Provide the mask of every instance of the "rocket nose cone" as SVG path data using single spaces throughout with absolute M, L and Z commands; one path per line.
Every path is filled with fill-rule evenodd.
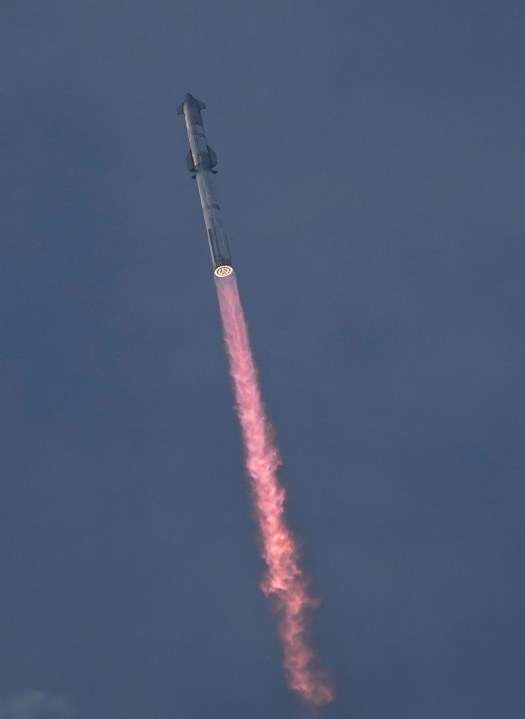
M 187 104 L 186 103 L 191 106 L 196 106 L 199 110 L 206 109 L 206 105 L 203 101 L 199 100 L 189 93 L 187 93 L 185 97 L 184 103 Z
M 199 111 L 206 108 L 206 104 L 203 102 L 197 99 L 189 93 L 187 93 L 184 98 L 183 102 L 177 110 L 178 114 L 185 114 L 185 108 L 188 109 L 193 108 Z
M 183 101 L 178 108 L 177 111 L 178 114 L 181 115 L 185 114 L 185 109 L 190 108 L 194 105 L 199 103 L 190 93 L 187 93 L 184 98 Z

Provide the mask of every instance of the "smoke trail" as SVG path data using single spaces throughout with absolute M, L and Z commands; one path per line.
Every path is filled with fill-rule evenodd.
M 299 565 L 298 547 L 284 516 L 285 492 L 278 479 L 277 471 L 280 461 L 277 449 L 273 441 L 271 427 L 265 411 L 244 315 L 235 278 L 231 276 L 216 280 L 216 285 L 227 352 L 234 385 L 237 412 L 241 426 L 253 502 L 259 530 L 262 556 L 267 566 L 267 572 L 261 584 L 262 591 L 273 599 L 278 619 L 280 636 L 283 648 L 285 670 L 289 686 L 310 707 L 320 707 L 333 699 L 334 694 L 327 676 L 313 666 L 314 656 L 307 634 L 307 618 L 316 603 L 309 591 L 308 582 Z

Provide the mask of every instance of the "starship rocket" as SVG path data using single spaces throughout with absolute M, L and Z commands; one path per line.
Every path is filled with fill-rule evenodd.
M 190 148 L 187 157 L 187 166 L 193 178 L 197 180 L 199 195 L 206 228 L 211 255 L 214 274 L 219 278 L 229 276 L 233 271 L 226 235 L 223 226 L 221 212 L 214 190 L 212 175 L 216 174 L 217 156 L 207 143 L 201 114 L 201 110 L 206 108 L 205 103 L 195 98 L 188 92 L 178 110 L 178 114 L 184 114 Z

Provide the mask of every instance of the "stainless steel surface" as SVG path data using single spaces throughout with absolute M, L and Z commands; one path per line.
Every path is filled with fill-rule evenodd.
M 214 169 L 217 163 L 216 153 L 208 146 L 205 134 L 201 111 L 206 105 L 188 93 L 178 109 L 178 113 L 184 115 L 186 124 L 190 148 L 187 158 L 188 169 L 197 182 L 200 200 L 207 232 L 214 274 L 219 277 L 229 276 L 233 271 L 226 235 L 224 231 L 220 207 L 216 197 L 212 175 L 217 173 Z

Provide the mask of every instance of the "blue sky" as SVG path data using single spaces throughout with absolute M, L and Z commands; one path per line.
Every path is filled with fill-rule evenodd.
M 203 116 L 209 141 L 219 157 L 217 188 L 270 415 L 282 450 L 290 522 L 303 542 L 304 563 L 322 600 L 313 628 L 320 656 L 334 674 L 339 698 L 325 713 L 326 719 L 520 719 L 524 716 L 523 445 L 524 413 L 524 68 L 522 3 L 473 1 L 217 2 L 4 0 L 0 8 L 1 99 L 0 402 L 2 477 L 0 511 L 0 719 L 304 718 L 302 709 L 284 685 L 274 619 L 258 587 L 263 568 L 257 552 L 204 228 L 195 186 L 186 170 L 187 136 L 176 109 L 188 91 L 208 104 Z

